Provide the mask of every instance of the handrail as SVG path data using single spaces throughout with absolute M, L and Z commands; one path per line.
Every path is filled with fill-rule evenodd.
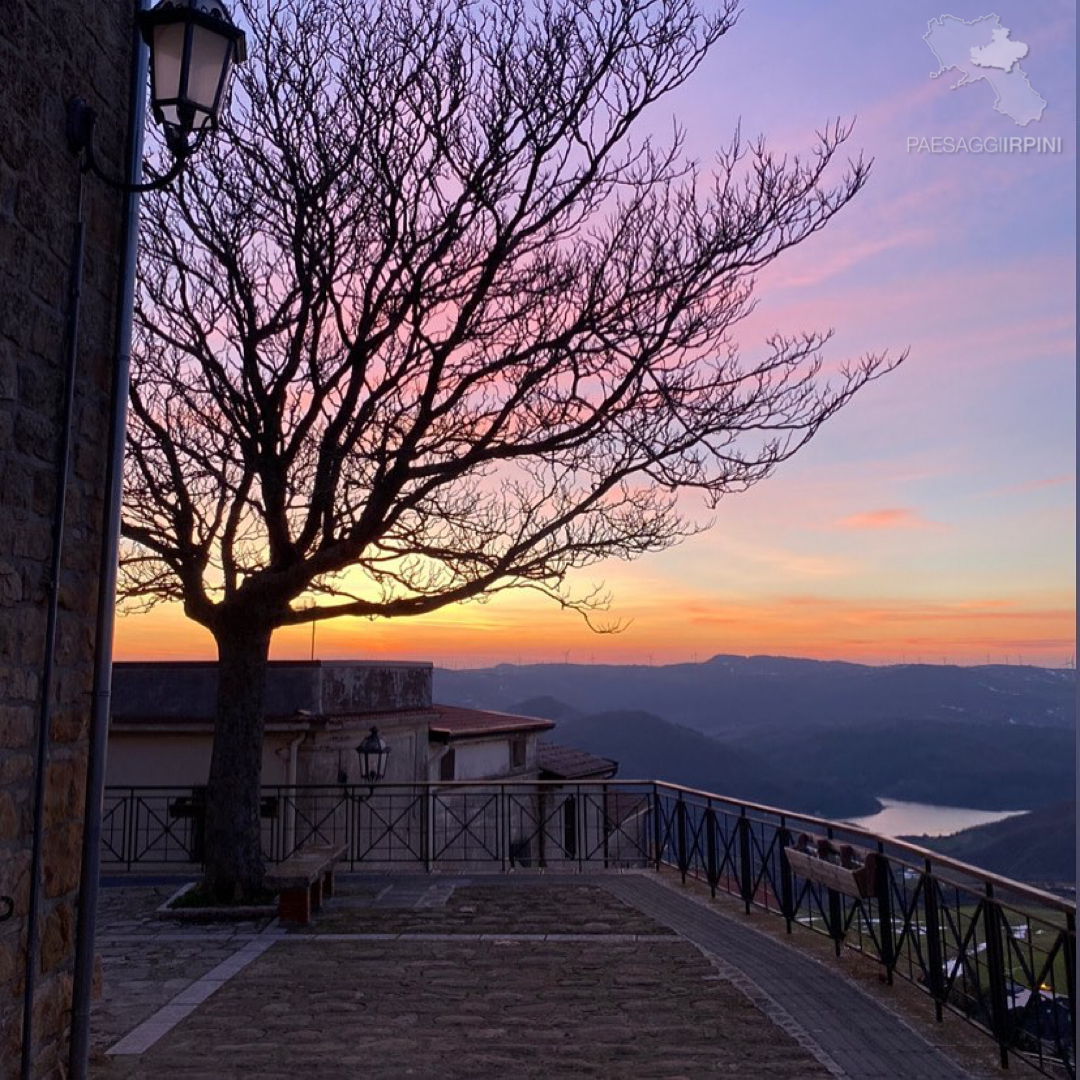
M 827 819 L 719 795 L 664 781 L 654 781 L 657 787 L 735 806 L 739 808 L 806 823 L 821 828 L 832 828 L 876 842 L 882 842 L 931 862 L 937 868 L 949 869 L 1031 899 L 1065 913 L 1076 914 L 1076 904 L 1045 890 L 987 870 L 901 839 L 873 832 L 860 826 L 833 819 Z

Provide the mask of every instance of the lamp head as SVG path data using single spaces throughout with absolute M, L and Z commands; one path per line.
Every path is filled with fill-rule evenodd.
M 379 735 L 376 727 L 372 727 L 369 734 L 356 748 L 360 763 L 361 779 L 370 784 L 384 779 L 390 749 L 385 740 Z
M 155 7 L 142 13 L 139 18 L 140 31 L 150 50 L 151 104 L 155 119 L 163 126 L 167 143 L 175 155 L 184 156 L 192 147 L 191 140 L 218 126 L 235 64 L 246 59 L 246 36 L 233 22 L 220 0 L 162 0 Z

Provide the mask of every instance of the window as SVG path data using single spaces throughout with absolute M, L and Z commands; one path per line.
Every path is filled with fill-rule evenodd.
M 511 739 L 511 769 L 521 769 L 525 767 L 526 761 L 526 740 L 524 736 Z
M 440 760 L 439 765 L 439 779 L 442 781 L 451 781 L 455 779 L 455 749 L 449 748 Z

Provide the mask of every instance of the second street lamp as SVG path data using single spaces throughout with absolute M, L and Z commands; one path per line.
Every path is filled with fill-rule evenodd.
M 361 779 L 371 785 L 383 779 L 390 750 L 385 740 L 379 735 L 377 727 L 372 726 L 369 735 L 355 748 L 360 761 Z

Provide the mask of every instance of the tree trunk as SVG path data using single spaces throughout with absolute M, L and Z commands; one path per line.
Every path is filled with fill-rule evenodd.
M 237 619 L 215 631 L 219 654 L 217 704 L 207 802 L 205 857 L 205 883 L 217 900 L 228 901 L 251 898 L 262 888 L 264 871 L 261 847 L 260 792 L 264 721 L 264 693 L 271 629 L 257 625 L 245 625 Z

